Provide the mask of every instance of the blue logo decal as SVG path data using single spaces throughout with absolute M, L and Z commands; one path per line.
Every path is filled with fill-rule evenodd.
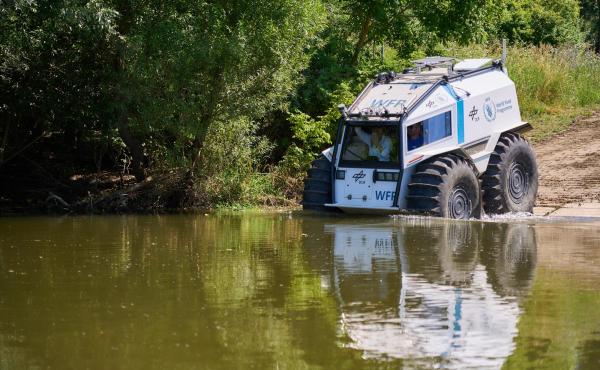
M 479 111 L 474 105 L 473 108 L 469 113 L 469 118 L 470 116 L 471 120 L 476 122 L 479 121 L 479 117 L 477 117 L 477 115 Z
M 492 99 L 491 98 L 487 98 L 484 103 L 483 106 L 484 115 L 487 121 L 490 122 L 495 120 L 496 116 L 496 106 Z
M 355 181 L 356 182 L 357 182 L 362 179 L 366 177 L 366 175 L 362 169 L 360 172 L 355 174 L 352 176 Z
M 395 196 L 395 192 L 391 191 L 377 191 L 375 192 L 376 200 L 393 200 Z
M 389 99 L 374 99 L 371 103 L 371 108 L 387 108 L 392 107 L 394 108 L 403 106 L 406 101 L 407 100 Z

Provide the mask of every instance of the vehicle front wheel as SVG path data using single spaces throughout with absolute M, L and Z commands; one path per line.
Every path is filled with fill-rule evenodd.
M 407 207 L 410 211 L 418 213 L 425 213 L 437 216 L 456 219 L 462 219 L 479 218 L 481 214 L 480 193 L 479 182 L 471 165 L 464 159 L 456 155 L 450 154 L 432 158 L 417 165 L 416 169 L 408 186 Z
M 331 202 L 331 163 L 325 156 L 321 155 L 311 163 L 311 167 L 308 171 L 305 179 L 302 203 L 305 210 L 309 210 L 325 212 L 333 212 L 332 208 L 325 207 L 325 204 Z

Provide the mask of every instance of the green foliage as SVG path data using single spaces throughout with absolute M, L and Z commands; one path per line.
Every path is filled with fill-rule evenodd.
M 202 151 L 201 180 L 198 184 L 198 193 L 202 204 L 212 205 L 219 204 L 231 204 L 251 200 L 255 194 L 248 194 L 247 190 L 264 189 L 256 183 L 260 180 L 254 176 L 262 170 L 269 153 L 272 148 L 270 143 L 264 138 L 256 135 L 256 125 L 247 118 L 243 117 L 226 121 L 218 121 L 213 124 L 208 132 L 206 141 Z
M 288 149 L 280 165 L 284 169 L 291 174 L 306 170 L 320 148 L 331 142 L 331 137 L 327 130 L 327 123 L 322 120 L 316 120 L 304 113 L 298 113 L 291 113 L 289 119 L 292 125 L 294 143 Z
M 219 198 L 208 193 L 208 198 L 221 202 L 241 196 L 242 190 L 236 187 L 252 166 L 245 164 L 215 162 L 215 140 L 223 137 L 223 122 L 257 121 L 272 111 L 285 108 L 310 58 L 310 46 L 318 41 L 317 34 L 324 26 L 326 12 L 320 0 L 280 0 L 275 3 L 256 0 L 196 2 L 127 2 L 98 0 L 91 2 L 65 0 L 56 2 L 17 1 L 0 9 L 0 120 L 4 123 L 0 130 L 0 164 L 23 146 L 54 134 L 66 143 L 56 148 L 68 154 L 72 146 L 91 137 L 102 138 L 111 143 L 116 128 L 128 150 L 125 156 L 135 162 L 135 167 L 165 168 L 175 166 L 206 170 L 205 164 L 224 164 L 202 178 L 217 182 L 216 188 L 228 193 Z M 248 124 L 253 130 L 245 132 L 234 124 L 234 133 L 250 136 L 253 145 L 262 142 L 256 134 L 256 126 Z M 90 158 L 89 154 L 82 153 L 77 158 Z M 144 174 L 138 171 L 135 176 L 141 179 Z M 105 148 L 100 142 L 94 146 Z M 258 155 L 254 152 L 242 155 Z
M 102 106 L 104 97 L 102 93 L 103 81 L 107 80 L 110 72 L 110 48 L 117 41 L 116 26 L 117 13 L 100 1 L 85 2 L 69 1 L 43 2 L 31 1 L 17 1 L 0 6 L 0 102 L 0 119 L 4 124 L 3 133 L 10 132 L 4 148 L 7 156 L 41 135 L 47 135 L 54 132 L 67 132 L 62 142 L 72 149 L 76 139 L 107 127 L 105 111 Z
M 303 113 L 292 113 L 290 116 L 290 121 L 292 125 L 292 129 L 294 133 L 293 138 L 298 141 L 301 145 L 307 149 L 317 149 L 330 141 L 330 136 L 327 132 L 326 122 L 319 120 L 318 121 Z
M 509 63 L 511 75 L 515 82 L 519 96 L 522 113 L 526 120 L 531 120 L 536 129 L 532 134 L 537 137 L 542 137 L 565 128 L 572 120 L 572 116 L 584 109 L 600 104 L 600 58 L 584 49 L 575 47 L 563 47 L 555 48 L 547 47 L 536 47 L 517 48 L 509 53 Z
M 339 104 L 344 104 L 348 106 L 354 101 L 358 91 L 354 90 L 348 83 L 342 82 L 330 95 L 330 101 Z M 329 105 L 331 106 L 326 110 L 324 115 L 320 116 L 319 119 L 325 127 L 331 138 L 335 139 L 336 132 L 340 116 L 340 112 L 338 106 Z
M 588 42 L 595 46 L 594 47 L 596 52 L 600 52 L 600 3 L 596 0 L 579 0 L 581 18 L 583 25 L 583 31 Z
M 581 41 L 581 34 L 579 28 L 579 6 L 577 0 L 509 0 L 503 2 L 498 24 L 499 26 L 497 32 L 499 36 L 508 38 L 509 40 L 535 44 L 549 44 L 556 45 L 568 42 L 575 43 Z
M 463 42 L 479 40 L 486 36 L 485 28 L 490 14 L 489 10 L 493 3 L 488 0 L 436 0 L 425 2 L 419 2 L 403 0 L 386 1 L 382 0 L 372 1 L 355 0 L 344 2 L 346 11 L 350 13 L 350 27 L 357 35 L 354 53 L 359 53 L 361 48 L 371 42 L 384 42 L 398 49 L 405 56 L 424 45 L 451 39 Z
M 289 116 L 293 135 L 293 142 L 288 148 L 280 166 L 286 173 L 294 174 L 303 173 L 308 167 L 310 163 L 323 149 L 332 144 L 332 141 L 335 137 L 340 116 L 339 110 L 337 106 L 330 106 L 324 114 L 315 119 L 304 113 L 300 112 L 291 113 Z M 330 94 L 329 100 L 341 104 L 351 104 L 356 94 L 352 90 L 348 83 L 342 82 L 337 89 Z
M 298 73 L 306 65 L 309 55 L 302 52 L 313 39 L 320 27 L 322 10 L 318 2 L 302 2 L 292 0 L 279 2 L 278 6 L 260 1 L 220 1 L 208 3 L 163 6 L 160 12 L 152 12 L 144 23 L 140 25 L 130 55 L 131 74 L 139 77 L 144 91 L 151 91 L 153 100 L 143 107 L 139 121 L 140 125 L 155 127 L 173 133 L 178 141 L 206 132 L 213 120 L 244 116 L 254 119 L 262 116 L 269 110 L 285 104 L 285 100 L 294 88 Z

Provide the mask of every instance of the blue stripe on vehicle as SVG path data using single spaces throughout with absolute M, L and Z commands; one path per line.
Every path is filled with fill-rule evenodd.
M 456 100 L 459 101 L 460 99 L 460 98 L 456 93 L 451 85 L 447 83 L 443 85 L 444 88 L 448 93 L 450 95 Z
M 457 104 L 457 130 L 458 144 L 464 143 L 464 102 L 456 93 L 453 88 L 450 84 L 445 84 L 444 87 L 448 94 L 452 96 L 456 100 Z
M 464 101 L 462 100 L 458 100 L 457 103 L 457 128 L 458 144 L 460 144 L 464 143 Z

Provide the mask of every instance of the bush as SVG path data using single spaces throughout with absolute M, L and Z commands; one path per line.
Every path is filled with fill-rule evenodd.
M 546 44 L 557 45 L 578 42 L 584 37 L 579 28 L 579 3 L 575 0 L 509 0 L 502 3 L 497 25 L 496 36 L 505 37 L 514 42 L 523 42 L 538 45 Z
M 292 129 L 292 136 L 293 142 L 288 148 L 282 160 L 279 164 L 279 170 L 284 173 L 295 174 L 302 173 L 307 170 L 311 162 L 322 150 L 331 145 L 335 137 L 340 116 L 338 104 L 351 104 L 356 94 L 347 82 L 342 82 L 333 92 L 329 94 L 330 106 L 323 115 L 315 119 L 304 113 L 298 111 L 289 114 L 289 119 Z
M 207 206 L 241 204 L 250 203 L 252 197 L 256 195 L 256 185 L 265 185 L 264 181 L 257 184 L 259 174 L 272 147 L 270 143 L 264 138 L 256 135 L 257 126 L 245 117 L 225 121 L 219 121 L 211 125 L 207 134 L 205 144 L 201 151 L 202 159 L 200 176 L 196 190 L 200 204 Z

